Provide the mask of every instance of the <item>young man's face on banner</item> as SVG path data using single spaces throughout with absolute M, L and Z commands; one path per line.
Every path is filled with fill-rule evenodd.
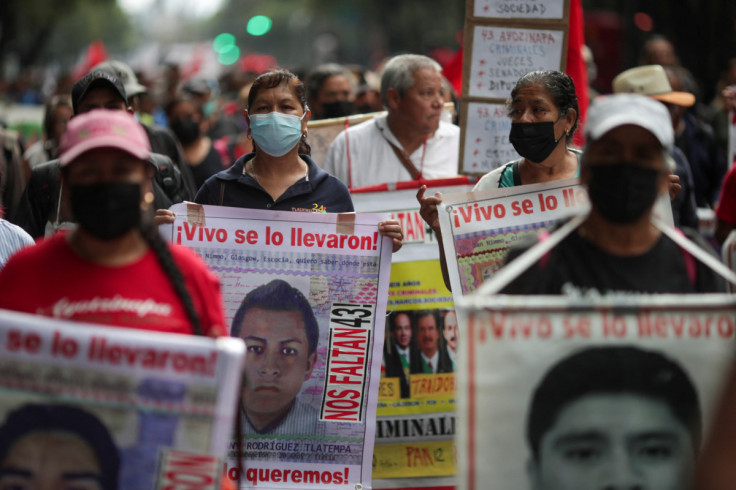
M 529 471 L 533 490 L 583 490 L 606 489 L 684 490 L 691 488 L 695 459 L 692 442 L 688 430 L 675 416 L 664 401 L 635 394 L 623 393 L 619 394 L 591 394 L 572 401 L 561 410 L 554 424 L 543 436 L 540 443 L 538 460 L 529 462 Z
M 309 353 L 309 345 L 303 318 L 300 311 L 279 311 L 256 308 L 252 308 L 245 314 L 239 336 L 246 342 L 245 379 L 245 386 L 243 394 L 243 403 L 248 414 L 270 414 L 278 417 L 289 410 L 304 381 L 310 377 L 316 358 L 316 353 Z

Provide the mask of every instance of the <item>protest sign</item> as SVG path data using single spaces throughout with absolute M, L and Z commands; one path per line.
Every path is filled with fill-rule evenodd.
M 0 469 L 3 485 L 10 474 L 26 475 L 14 482 L 30 483 L 37 476 L 74 472 L 88 474 L 105 488 L 128 490 L 159 488 L 162 483 L 197 484 L 197 488 L 218 489 L 236 412 L 236 401 L 245 349 L 242 340 L 223 337 L 216 339 L 70 322 L 0 310 L 0 388 L 3 394 L 0 404 L 0 445 L 4 446 Z M 53 465 L 39 457 L 44 448 L 52 453 Z M 201 465 L 185 464 L 189 461 L 208 461 L 206 472 Z M 82 467 L 72 456 L 76 455 L 87 455 Z
M 566 0 L 474 0 L 473 5 L 473 15 L 480 18 L 507 19 L 523 19 L 527 18 L 538 19 L 560 19 L 564 16 Z
M 432 344 L 448 353 L 441 355 L 446 365 L 449 352 L 457 346 L 458 333 L 454 326 L 455 313 L 450 292 L 445 287 L 439 263 L 438 241 L 431 229 L 421 218 L 415 189 L 353 194 L 354 205 L 358 211 L 387 212 L 401 223 L 405 238 L 403 248 L 394 255 L 388 297 L 388 312 L 383 357 L 383 367 L 378 404 L 373 472 L 375 488 L 411 488 L 440 489 L 452 485 L 455 472 L 455 455 L 454 374 L 449 372 L 430 374 L 420 373 L 421 359 L 419 339 L 424 338 L 432 350 Z M 411 364 L 402 365 L 397 346 L 398 333 L 394 327 L 400 324 L 402 328 L 401 341 L 409 349 L 403 349 L 415 363 L 413 373 Z M 444 194 L 471 190 L 471 185 L 429 186 L 428 195 L 438 191 Z M 419 332 L 419 321 L 425 327 L 432 327 L 429 331 Z
M 560 219 L 587 211 L 588 207 L 587 194 L 575 178 L 546 183 L 467 193 L 457 193 L 444 196 L 439 212 L 444 246 L 452 289 L 455 297 L 474 291 L 483 281 L 489 278 L 500 268 L 507 250 L 512 244 L 525 236 L 547 228 Z
M 338 214 L 281 212 L 186 204 L 172 206 L 177 220 L 163 231 L 168 239 L 193 248 L 221 278 L 227 320 L 232 323 L 232 334 L 246 339 L 245 384 L 242 396 L 244 427 L 242 438 L 243 461 L 242 488 L 343 488 L 356 485 L 370 488 L 375 419 L 391 255 L 391 239 L 380 237 L 377 224 L 388 216 L 379 214 Z M 236 456 L 239 441 L 235 438 L 228 467 L 228 477 L 235 480 L 239 473 Z
M 508 110 L 504 103 L 488 103 L 472 102 L 467 104 L 467 113 L 463 144 L 465 150 L 466 170 L 473 173 L 486 173 L 511 161 L 518 160 L 520 157 L 509 141 L 509 134 L 512 122 L 508 116 Z
M 552 182 L 472 192 L 463 192 L 444 195 L 439 210 L 439 215 L 450 283 L 455 298 L 475 291 L 482 282 L 492 277 L 502 265 L 507 251 L 515 242 L 526 236 L 546 229 L 563 219 L 588 212 L 589 206 L 587 192 L 577 179 L 565 179 Z M 661 195 L 655 204 L 654 215 L 671 227 L 674 221 L 668 195 Z
M 539 296 L 484 296 L 477 293 L 456 302 L 462 323 L 467 326 L 461 348 L 458 375 L 458 488 L 468 490 L 483 488 L 602 488 L 616 486 L 610 478 L 625 477 L 631 486 L 643 488 L 675 488 L 690 480 L 702 437 L 708 432 L 724 377 L 733 360 L 736 305 L 731 295 L 649 295 L 579 298 Z M 616 456 L 629 463 L 615 467 Z M 639 468 L 637 474 L 630 473 L 630 468 Z M 655 466 L 658 471 L 644 471 Z
M 486 173 L 519 157 L 508 140 L 510 122 L 506 116 L 505 103 L 518 79 L 530 71 L 541 70 L 565 70 L 568 32 L 569 0 L 469 0 L 466 5 L 466 16 L 464 34 L 463 86 L 460 107 L 461 146 L 460 165 L 461 173 L 478 174 Z

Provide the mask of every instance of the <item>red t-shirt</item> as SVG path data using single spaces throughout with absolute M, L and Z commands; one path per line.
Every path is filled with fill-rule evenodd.
M 0 308 L 62 319 L 174 333 L 194 334 L 183 304 L 153 250 L 149 250 L 143 257 L 131 264 L 113 267 L 95 264 L 81 258 L 73 251 L 62 234 L 58 234 L 34 246 L 24 249 L 12 257 L 0 272 Z M 216 336 L 226 334 L 223 303 L 218 279 L 195 253 L 184 247 L 169 244 L 171 253 L 183 276 L 205 334 Z
M 719 219 L 732 226 L 736 226 L 736 166 L 733 166 L 726 174 L 723 181 L 720 196 L 720 200 L 717 207 L 716 215 Z

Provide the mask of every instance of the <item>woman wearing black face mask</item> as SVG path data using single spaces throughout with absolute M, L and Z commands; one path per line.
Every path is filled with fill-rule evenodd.
M 522 157 L 490 172 L 481 178 L 472 190 L 476 191 L 539 183 L 570 178 L 579 177 L 581 152 L 567 147 L 577 127 L 579 108 L 574 83 L 568 75 L 559 71 L 532 71 L 519 79 L 512 90 L 507 105 L 512 125 L 509 138 L 515 149 Z M 437 206 L 441 203 L 441 194 L 436 192 L 434 196 L 424 196 L 426 186 L 422 186 L 416 196 L 421 206 L 420 214 L 433 230 L 442 244 Z M 443 249 L 440 245 L 440 258 L 446 286 L 450 287 Z
M 72 118 L 61 141 L 62 197 L 67 199 L 78 226 L 68 233 L 59 233 L 13 256 L 0 273 L 0 308 L 71 320 L 167 332 L 216 336 L 224 334 L 224 317 L 218 279 L 194 253 L 183 247 L 165 245 L 153 225 L 152 194 L 153 167 L 149 160 L 150 146 L 145 132 L 129 113 L 121 111 L 95 110 Z
M 220 155 L 216 150 L 211 139 L 205 133 L 202 128 L 203 113 L 198 103 L 192 99 L 185 97 L 178 97 L 169 103 L 166 111 L 170 128 L 173 132 L 182 146 L 184 157 L 192 172 L 196 189 L 200 188 L 209 177 L 224 169 L 225 165 Z

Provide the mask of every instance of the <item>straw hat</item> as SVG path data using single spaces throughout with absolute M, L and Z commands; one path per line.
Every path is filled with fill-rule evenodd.
M 614 93 L 635 93 L 645 95 L 660 101 L 669 103 L 684 107 L 689 107 L 695 104 L 695 97 L 692 93 L 685 92 L 673 91 L 665 71 L 661 65 L 647 65 L 633 68 L 632 68 L 621 73 L 615 77 L 612 84 Z

